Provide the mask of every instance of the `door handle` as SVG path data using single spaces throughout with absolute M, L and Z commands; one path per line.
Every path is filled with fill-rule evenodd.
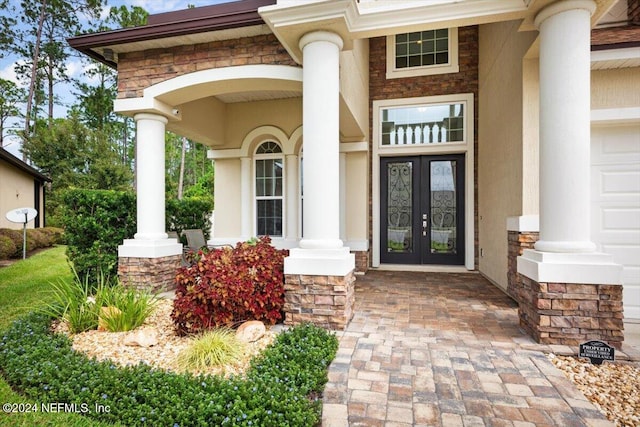
M 427 214 L 423 212 L 422 217 L 422 236 L 427 236 L 428 220 Z

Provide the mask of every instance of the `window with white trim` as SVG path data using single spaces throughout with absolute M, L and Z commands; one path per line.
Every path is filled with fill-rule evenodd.
M 387 78 L 395 78 L 458 72 L 458 28 L 449 29 L 438 29 L 398 34 L 387 37 Z
M 284 175 L 284 158 L 282 149 L 276 142 L 270 141 L 266 141 L 257 148 L 255 156 L 255 168 L 256 232 L 258 236 L 268 235 L 274 237 L 283 237 Z

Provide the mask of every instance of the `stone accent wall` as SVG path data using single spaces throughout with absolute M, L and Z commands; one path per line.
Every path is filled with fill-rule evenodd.
M 175 279 L 177 271 L 181 264 L 181 255 L 170 256 L 157 258 L 138 258 L 120 257 L 118 261 L 118 275 L 121 282 L 124 286 L 132 286 L 138 289 L 143 289 L 152 292 L 160 292 L 175 289 Z
M 118 66 L 118 98 L 141 97 L 145 88 L 172 78 L 197 71 L 209 69 L 252 64 L 273 64 L 298 66 L 273 34 L 243 38 L 157 49 L 120 54 Z
M 474 93 L 474 127 L 475 175 L 475 201 L 474 212 L 478 212 L 477 205 L 478 201 L 477 192 L 478 181 L 477 177 L 478 145 L 478 65 L 479 60 L 478 27 L 474 26 L 458 28 L 458 38 L 459 72 L 436 75 L 386 79 L 386 37 L 379 37 L 370 39 L 369 86 L 370 101 L 369 105 L 370 113 L 370 136 L 373 134 L 373 101 L 378 100 L 470 93 Z M 371 208 L 372 183 L 370 179 L 369 186 L 369 205 L 370 209 L 369 226 L 369 240 L 372 241 L 372 215 L 378 215 L 380 212 L 373 212 Z M 478 218 L 475 214 L 475 240 L 476 252 L 475 266 L 478 267 Z M 370 154 L 372 152 L 373 136 L 370 139 Z
M 285 275 L 285 325 L 294 325 L 309 322 L 321 327 L 332 330 L 345 330 L 353 315 L 353 309 L 355 298 L 355 292 L 354 288 L 355 278 L 353 271 L 343 277 L 339 276 Z
M 539 238 L 539 232 L 533 232 L 508 231 L 508 256 L 507 289 L 507 294 L 517 302 L 520 303 L 521 299 L 522 282 L 520 276 L 517 271 L 517 257 L 522 255 L 525 249 L 533 249 L 535 243 Z
M 355 271 L 359 273 L 367 273 L 369 266 L 369 251 L 351 251 L 355 256 Z
M 602 340 L 619 349 L 624 339 L 622 285 L 573 284 L 563 283 L 539 283 L 522 275 L 522 301 L 519 305 L 520 326 L 538 342 L 545 344 L 559 344 L 577 346 L 583 342 L 594 339 Z

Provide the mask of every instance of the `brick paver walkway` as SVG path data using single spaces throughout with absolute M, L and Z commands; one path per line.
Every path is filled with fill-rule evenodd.
M 357 278 L 355 312 L 353 319 L 344 333 L 340 333 L 340 345 L 337 356 L 329 368 L 329 381 L 325 389 L 323 401 L 323 426 L 399 426 L 518 426 L 613 426 L 546 357 L 544 353 L 572 353 L 568 347 L 538 345 L 518 329 L 517 307 L 515 303 L 478 274 L 408 273 L 373 271 Z

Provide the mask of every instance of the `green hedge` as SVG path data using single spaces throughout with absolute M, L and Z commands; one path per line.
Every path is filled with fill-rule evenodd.
M 181 238 L 183 244 L 186 244 L 186 238 L 181 236 L 181 232 L 186 229 L 202 229 L 207 240 L 210 235 L 211 223 L 210 218 L 214 205 L 212 197 L 186 197 L 181 200 L 173 199 L 166 200 L 166 224 L 168 231 L 176 231 Z
M 65 229 L 66 243 L 68 247 L 67 254 L 80 278 L 84 280 L 96 281 L 99 271 L 114 279 L 117 274 L 117 248 L 124 240 L 133 238 L 136 231 L 136 195 L 130 192 L 99 190 L 71 189 L 63 194 L 64 207 L 62 213 L 62 219 Z M 213 202 L 211 198 L 194 197 L 181 200 L 168 200 L 166 204 L 167 231 L 177 231 L 179 235 L 183 229 L 201 228 L 208 237 L 210 230 L 210 215 L 213 208 Z
M 0 341 L 0 371 L 10 385 L 33 403 L 60 402 L 74 404 L 79 408 L 84 404 L 89 405 L 85 415 L 94 419 L 109 422 L 120 422 L 125 425 L 209 426 L 318 426 L 321 413 L 321 403 L 318 397 L 327 381 L 327 367 L 336 354 L 338 342 L 333 334 L 312 325 L 300 325 L 279 334 L 274 341 L 251 365 L 245 379 L 183 375 L 155 370 L 144 364 L 120 369 L 108 361 L 98 362 L 72 350 L 70 341 L 66 336 L 50 333 L 50 318 L 42 314 L 33 313 L 12 324 Z M 109 408 L 109 412 L 94 411 L 95 403 Z
M 63 229 L 52 227 L 44 227 L 46 228 L 27 229 L 27 251 L 31 251 L 37 249 L 46 248 L 62 243 Z M 2 228 L 0 231 L 0 260 L 5 259 L 21 257 L 23 248 L 23 231 L 19 230 Z
M 132 238 L 136 230 L 136 207 L 135 194 L 121 191 L 72 189 L 67 191 L 63 195 L 64 206 L 62 213 L 62 219 L 65 230 L 65 241 L 68 246 L 67 254 L 81 280 L 96 281 L 100 273 L 115 278 L 117 274 L 117 247 L 126 239 Z

